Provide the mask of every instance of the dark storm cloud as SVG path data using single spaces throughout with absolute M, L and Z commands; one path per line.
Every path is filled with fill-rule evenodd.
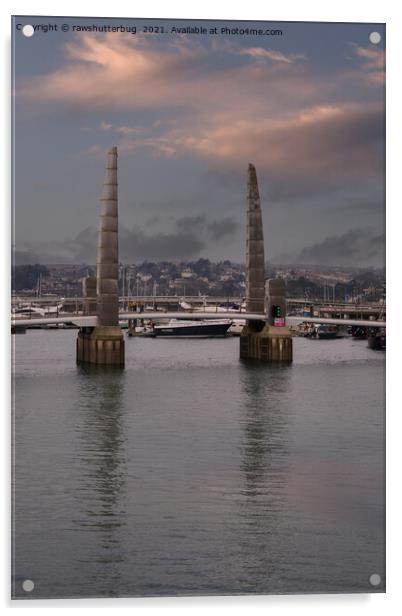
M 80 232 L 74 240 L 68 244 L 71 244 L 71 249 L 75 256 L 76 262 L 80 263 L 91 262 L 96 262 L 97 231 L 93 227 L 88 227 L 81 232 Z
M 146 235 L 142 229 L 121 230 L 119 242 L 121 259 L 128 262 L 140 259 L 182 259 L 195 257 L 202 252 L 206 252 L 211 241 L 216 242 L 233 236 L 238 228 L 238 223 L 231 217 L 210 221 L 206 215 L 198 216 L 185 216 L 176 220 L 176 228 L 174 232 L 168 233 L 159 232 L 153 235 Z
M 206 224 L 206 215 L 200 215 L 198 216 L 185 216 L 180 218 L 176 220 L 176 224 L 177 228 L 180 232 L 187 233 L 192 233 L 197 230 L 202 232 L 205 228 Z
M 205 242 L 195 230 L 184 231 L 180 230 L 170 233 L 159 233 L 152 235 L 147 235 L 140 229 L 134 229 L 132 230 L 122 229 L 119 235 L 119 245 L 120 259 L 124 262 L 132 262 L 140 260 L 171 260 L 189 258 L 198 255 L 206 246 Z
M 140 260 L 184 259 L 196 256 L 206 245 L 204 240 L 195 232 L 186 232 L 177 230 L 171 233 L 159 233 L 152 235 L 147 235 L 142 229 L 136 228 L 129 230 L 125 228 L 119 228 L 119 253 L 121 262 L 132 262 Z M 41 263 L 45 264 L 64 263 L 87 263 L 92 264 L 96 263 L 97 245 L 97 233 L 95 229 L 87 229 L 79 234 L 75 240 L 71 240 L 42 244 L 15 251 L 14 258 L 15 265 Z
M 238 229 L 239 225 L 232 217 L 226 217 L 226 218 L 219 220 L 214 221 L 207 225 L 208 230 L 213 240 L 218 241 L 223 238 L 230 237 L 234 235 Z
M 96 263 L 97 230 L 88 226 L 74 238 L 62 241 L 51 241 L 32 244 L 34 243 L 25 242 L 20 249 L 18 246 L 13 255 L 15 265 L 28 264 L 38 264 L 85 263 Z
M 183 232 L 203 232 L 213 240 L 216 241 L 226 237 L 230 237 L 234 235 L 238 228 L 238 223 L 230 216 L 217 220 L 208 221 L 207 217 L 203 214 L 198 216 L 185 216 L 176 220 L 177 229 Z
M 384 259 L 385 255 L 385 239 L 383 234 L 379 234 L 372 237 L 368 250 L 368 258 L 374 258 L 379 256 Z
M 49 261 L 45 261 L 46 257 L 43 256 L 34 251 L 24 250 L 26 251 L 20 251 L 16 250 L 13 254 L 12 259 L 13 265 L 32 265 L 44 263 L 46 262 L 49 263 Z
M 171 260 L 192 258 L 202 253 L 207 254 L 209 244 L 230 237 L 236 232 L 238 225 L 231 217 L 218 220 L 209 220 L 206 215 L 200 216 L 185 216 L 177 219 L 173 230 L 169 232 L 146 233 L 142 228 L 136 227 L 131 230 L 123 227 L 119 228 L 119 253 L 121 262 L 133 262 L 141 260 Z M 22 250 L 15 251 L 15 264 L 54 263 L 96 263 L 97 233 L 96 229 L 89 227 L 78 234 L 76 238 L 72 240 L 31 245 L 25 244 Z
M 261 170 L 268 181 L 270 197 L 274 200 L 292 200 L 319 195 L 360 184 L 363 178 L 381 177 L 384 170 L 384 142 L 383 109 L 379 107 L 368 108 L 352 106 L 337 112 L 323 112 L 310 120 L 285 127 L 278 131 L 264 131 L 254 143 L 256 149 L 259 141 L 262 154 L 256 154 L 256 159 L 261 158 Z
M 312 264 L 338 265 L 356 265 L 367 264 L 368 261 L 379 260 L 383 257 L 384 251 L 384 236 L 381 234 L 376 234 L 372 228 L 363 228 L 361 229 L 354 229 L 344 234 L 340 235 L 327 237 L 324 241 L 305 248 L 301 251 L 296 262 Z

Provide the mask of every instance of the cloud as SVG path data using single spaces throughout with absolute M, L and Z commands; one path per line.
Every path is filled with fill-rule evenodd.
M 109 34 L 99 37 L 89 35 L 77 36 L 74 41 L 65 46 L 66 62 L 58 69 L 47 74 L 23 80 L 17 89 L 19 95 L 38 101 L 60 101 L 81 107 L 86 106 L 96 109 L 127 108 L 142 108 L 152 106 L 187 104 L 197 101 L 200 95 L 205 94 L 212 89 L 206 87 L 211 76 L 206 71 L 202 77 L 197 69 L 206 51 L 194 42 L 188 43 L 184 38 L 162 48 L 150 43 L 144 35 L 126 39 Z M 188 86 L 194 83 L 195 89 Z
M 100 127 L 101 130 L 105 130 L 106 131 L 111 129 L 112 128 L 112 124 L 105 122 L 101 122 Z
M 246 47 L 223 41 L 201 44 L 187 37 L 164 40 L 163 45 L 156 40 L 143 36 L 124 38 L 109 33 L 100 37 L 92 35 L 77 35 L 74 40 L 65 46 L 65 62 L 58 68 L 46 74 L 22 79 L 17 84 L 16 94 L 37 102 L 49 101 L 89 110 L 159 109 L 168 107 L 202 113 L 202 108 L 227 110 L 233 107 L 240 108 L 247 114 L 255 99 L 269 106 L 275 105 L 289 86 L 288 76 L 299 94 L 308 94 L 313 86 L 316 92 L 318 84 L 296 60 L 304 58 L 303 54 L 289 54 L 262 47 Z M 108 130 L 109 122 L 105 122 L 102 130 Z M 275 81 L 275 88 L 269 87 Z
M 238 173 L 243 173 L 247 162 L 251 161 L 256 164 L 258 172 L 263 175 L 270 188 L 270 197 L 274 199 L 293 199 L 335 190 L 363 181 L 368 177 L 382 177 L 384 166 L 383 142 L 384 138 L 383 107 L 374 103 L 366 104 L 341 104 L 310 107 L 297 112 L 288 112 L 280 116 L 264 118 L 249 116 L 241 120 L 231 122 L 229 118 L 209 118 L 204 121 L 171 129 L 162 136 L 136 137 L 123 141 L 120 146 L 125 151 L 138 151 L 145 148 L 156 156 L 177 157 L 191 153 L 195 153 L 209 161 L 212 166 L 231 168 Z
M 159 232 L 155 234 L 147 234 L 141 229 L 137 227 L 131 230 L 121 229 L 119 236 L 119 247 L 121 259 L 126 262 L 149 259 L 154 260 L 171 260 L 192 258 L 201 254 L 207 254 L 211 242 L 218 242 L 233 237 L 238 228 L 238 224 L 230 217 L 211 221 L 205 214 L 199 216 L 184 216 L 175 220 L 175 225 L 172 232 Z
M 12 259 L 13 265 L 33 265 L 38 264 L 49 263 L 51 262 L 44 259 L 48 258 L 34 251 L 26 250 L 15 250 L 13 253 L 13 257 Z
M 137 134 L 142 133 L 144 129 L 140 127 L 120 126 L 115 129 L 118 133 L 131 135 L 132 134 Z
M 366 105 L 347 105 L 320 106 L 311 108 L 296 114 L 289 114 L 282 118 L 260 120 L 248 119 L 233 125 L 216 126 L 214 131 L 185 139 L 181 144 L 185 148 L 197 150 L 210 158 L 222 158 L 233 162 L 238 161 L 241 147 L 241 159 L 254 161 L 273 177 L 285 176 L 289 178 L 306 177 L 317 183 L 340 182 L 374 172 L 382 171 L 381 149 L 377 147 L 383 136 L 383 116 L 381 107 Z
M 152 235 L 145 234 L 143 230 L 139 229 L 130 230 L 125 229 L 120 232 L 119 241 L 119 249 L 122 261 L 127 262 L 132 262 L 140 260 L 174 260 L 195 257 L 206 248 L 206 241 L 194 231 L 178 231 L 170 233 L 159 233 Z
M 15 264 L 34 264 L 39 263 L 43 264 L 78 263 L 96 263 L 97 231 L 91 227 L 87 227 L 78 234 L 75 238 L 62 241 L 55 240 L 39 243 L 24 242 L 16 246 L 14 253 Z
M 172 260 L 192 258 L 203 253 L 207 254 L 210 244 L 232 237 L 238 229 L 238 224 L 230 217 L 217 220 L 209 220 L 207 216 L 184 216 L 175 220 L 173 231 L 168 232 L 146 233 L 140 226 L 130 229 L 119 227 L 119 250 L 120 260 L 127 263 L 145 260 Z M 55 241 L 39 244 L 33 244 L 25 243 L 15 251 L 15 264 L 21 264 L 84 263 L 92 264 L 96 262 L 97 232 L 94 228 L 89 227 L 81 231 L 73 240 Z
M 218 241 L 224 238 L 233 236 L 237 230 L 239 226 L 237 222 L 231 217 L 227 217 L 220 220 L 213 221 L 208 224 L 208 230 L 211 234 L 211 238 L 215 241 Z
M 382 48 L 364 47 L 353 44 L 354 51 L 357 57 L 363 60 L 363 68 L 370 70 L 372 69 L 379 70 L 383 70 L 385 63 L 385 52 Z
M 125 135 L 131 135 L 138 134 L 144 131 L 143 127 L 121 126 L 117 126 L 107 122 L 102 121 L 98 127 L 103 131 L 111 131 Z
M 176 220 L 176 224 L 177 228 L 180 232 L 186 233 L 191 232 L 201 232 L 205 229 L 206 223 L 206 215 L 200 215 L 198 216 L 184 216 Z
M 382 182 L 384 163 L 384 112 L 382 102 L 364 95 L 380 84 L 384 65 L 384 53 L 381 49 L 349 44 L 345 67 L 327 73 L 312 65 L 304 54 L 284 52 L 261 46 L 249 46 L 230 41 L 200 42 L 185 36 L 161 41 L 147 37 L 118 37 L 111 34 L 100 36 L 79 35 L 66 46 L 66 63 L 47 74 L 19 81 L 17 95 L 39 102 L 44 100 L 86 110 L 132 111 L 137 121 L 115 124 L 107 118 L 99 126 L 100 133 L 113 132 L 121 154 L 138 153 L 156 158 L 183 159 L 191 154 L 207 161 L 212 168 L 234 171 L 240 178 L 249 161 L 256 164 L 259 175 L 264 177 L 273 200 L 296 200 L 362 184 L 370 177 Z M 104 147 L 96 143 L 80 152 L 86 156 L 103 154 Z M 148 125 L 138 126 L 137 112 L 146 110 Z
M 373 46 L 367 47 L 360 46 L 354 43 L 349 43 L 353 54 L 351 60 L 355 62 L 355 67 L 345 71 L 340 75 L 343 80 L 347 80 L 356 84 L 362 83 L 370 88 L 379 86 L 383 88 L 385 81 L 385 50 L 378 47 L 374 48 Z
M 321 242 L 305 248 L 302 250 L 297 258 L 297 262 L 309 264 L 338 265 L 365 265 L 383 263 L 385 239 L 383 235 L 376 232 L 370 227 L 359 229 L 354 229 L 344 234 L 340 235 L 327 237 Z
M 272 61 L 278 62 L 282 62 L 290 64 L 298 60 L 305 60 L 306 56 L 303 54 L 287 54 L 267 48 L 257 47 L 253 47 L 251 48 L 240 49 L 238 52 L 241 55 L 246 55 L 250 56 L 254 59 L 260 60 L 264 60 L 268 59 Z

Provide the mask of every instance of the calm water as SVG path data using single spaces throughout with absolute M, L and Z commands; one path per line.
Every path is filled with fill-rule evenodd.
M 83 369 L 75 365 L 75 331 L 33 331 L 15 337 L 15 461 L 14 596 L 32 598 L 109 596 L 338 592 L 384 592 L 384 581 L 375 589 L 367 581 L 373 572 L 384 576 L 384 353 L 368 350 L 366 342 L 347 339 L 328 341 L 294 339 L 294 362 L 289 367 L 240 362 L 238 339 L 197 340 L 126 339 L 126 370 Z M 32 579 L 36 586 L 30 594 L 23 591 L 22 581 Z

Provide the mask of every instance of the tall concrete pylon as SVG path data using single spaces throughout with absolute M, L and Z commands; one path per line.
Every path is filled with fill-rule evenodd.
M 117 147 L 112 147 L 107 153 L 107 158 L 101 203 L 101 214 L 98 233 L 97 262 L 97 313 L 100 326 L 118 326 L 119 295 L 118 280 L 118 194 L 117 171 Z
M 81 328 L 77 340 L 77 362 L 83 363 L 120 366 L 124 366 L 124 339 L 122 331 L 119 325 L 119 299 L 118 276 L 119 265 L 118 244 L 118 192 L 117 169 L 117 147 L 112 147 L 107 153 L 105 176 L 101 201 L 101 214 L 98 232 L 97 263 L 97 276 L 96 287 L 98 326 L 89 328 Z
M 280 279 L 265 281 L 265 262 L 263 226 L 260 199 L 255 166 L 251 162 L 248 166 L 247 201 L 246 270 L 246 312 L 261 313 L 261 319 L 247 321 L 240 335 L 240 358 L 245 359 L 261 360 L 265 362 L 292 361 L 292 339 L 289 329 L 285 326 L 286 306 L 286 289 L 284 281 Z M 279 310 L 281 318 L 275 318 L 275 314 Z
M 250 163 L 248 167 L 247 202 L 247 224 L 246 247 L 246 308 L 248 312 L 260 313 L 264 313 L 265 283 L 265 266 L 264 247 L 263 226 L 259 192 L 255 166 Z

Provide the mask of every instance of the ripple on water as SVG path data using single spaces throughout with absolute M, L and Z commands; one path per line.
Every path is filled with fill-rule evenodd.
M 15 338 L 15 595 L 24 596 L 22 581 L 31 578 L 35 585 L 29 597 L 62 597 L 313 592 L 383 592 L 384 581 L 376 589 L 368 584 L 371 573 L 378 572 L 384 580 L 384 354 L 371 351 L 364 342 L 347 339 L 328 341 L 294 340 L 294 363 L 282 366 L 239 361 L 239 339 L 209 340 L 126 339 L 126 369 L 113 371 L 78 367 L 75 362 L 76 331 L 31 331 Z

